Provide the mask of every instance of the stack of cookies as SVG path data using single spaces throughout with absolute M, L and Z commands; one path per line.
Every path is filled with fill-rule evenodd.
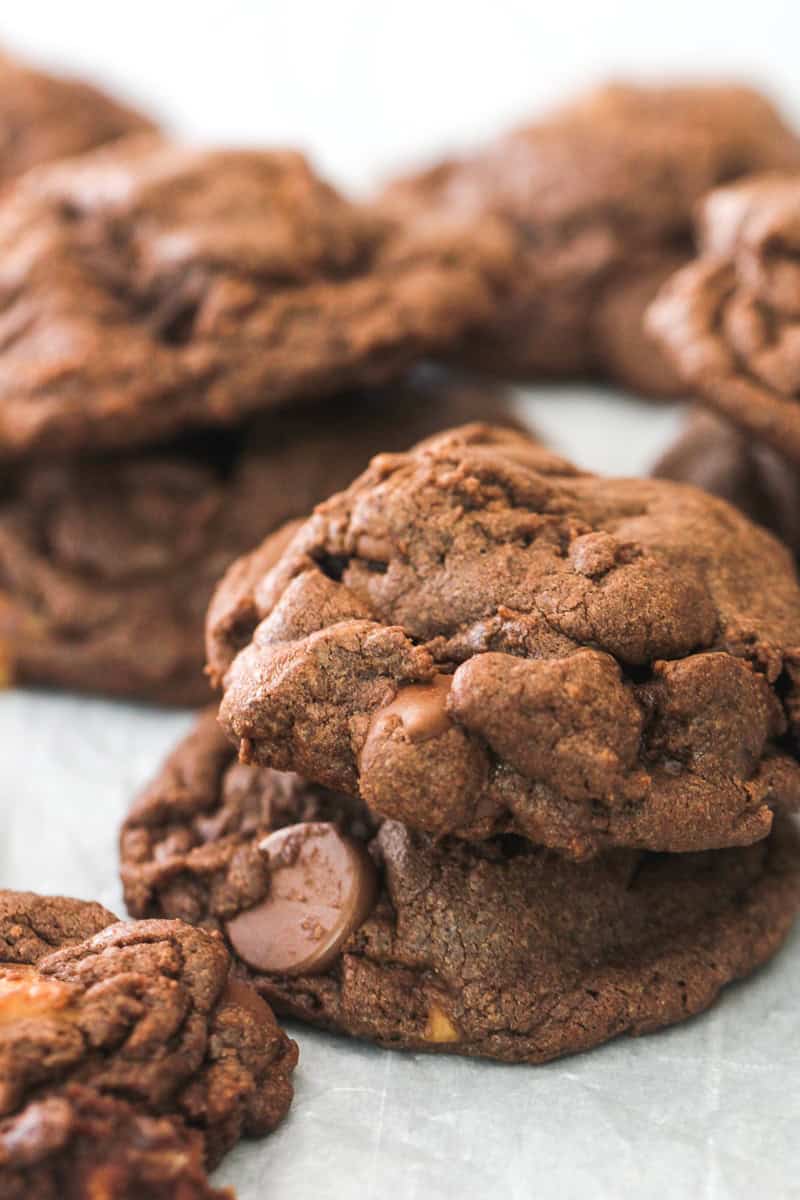
M 282 1012 L 389 1046 L 538 1062 L 629 1032 L 652 1030 L 705 1009 L 725 983 L 753 969 L 779 947 L 800 904 L 798 838 L 784 817 L 800 800 L 796 739 L 800 594 L 787 551 L 720 500 L 664 481 L 608 480 L 581 473 L 522 434 L 483 425 L 432 438 L 407 454 L 385 455 L 287 537 L 274 537 L 228 572 L 209 611 L 208 644 L 211 674 L 225 689 L 220 714 L 204 716 L 130 814 L 122 833 L 122 870 L 128 909 L 137 917 L 168 916 L 224 932 L 244 978 Z
M 800 590 L 790 549 L 723 499 L 667 479 L 606 479 L 577 469 L 520 428 L 506 381 L 591 376 L 661 397 L 686 387 L 733 425 L 704 414 L 659 471 L 717 490 L 799 550 L 796 465 L 800 460 L 800 277 L 797 270 L 800 142 L 764 97 L 744 87 L 603 87 L 478 152 L 393 181 L 368 204 L 345 199 L 293 151 L 188 149 L 99 91 L 1 60 L 0 141 L 0 669 L 3 679 L 204 709 L 121 828 L 121 872 L 129 923 L 91 902 L 0 890 L 0 1194 L 10 1200 L 214 1200 L 206 1173 L 239 1138 L 269 1133 L 289 1110 L 297 1049 L 272 1012 L 391 1047 L 533 1063 L 684 1020 L 778 951 L 800 906 L 800 841 L 789 814 L 800 807 Z
M 342 198 L 295 152 L 191 150 L 150 132 L 29 172 L 0 199 L 0 460 L 0 639 L 11 678 L 172 704 L 201 705 L 209 695 L 203 671 L 203 618 L 214 584 L 230 562 L 276 528 L 348 482 L 378 450 L 406 448 L 427 433 L 478 417 L 512 420 L 503 389 L 424 366 L 423 359 L 493 311 L 496 272 L 509 271 L 504 249 L 454 228 L 435 237 L 390 237 L 388 222 Z

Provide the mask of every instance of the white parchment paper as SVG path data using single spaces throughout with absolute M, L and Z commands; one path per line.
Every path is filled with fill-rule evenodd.
M 494 1200 L 617 1200 L 743 1200 L 800 1196 L 800 929 L 777 960 L 750 980 L 728 989 L 715 1010 L 682 1026 L 639 1040 L 624 1039 L 595 1051 L 543 1067 L 511 1067 L 451 1058 L 392 1053 L 292 1026 L 301 1048 L 294 1107 L 279 1133 L 261 1142 L 242 1144 L 224 1163 L 214 1181 L 235 1186 L 242 1200 L 436 1200 L 490 1197 Z M 82 698 L 16 692 L 0 696 L 0 885 L 97 899 L 121 914 L 116 848 L 117 826 L 131 800 L 190 722 L 190 715 Z M 522 406 L 552 443 L 586 466 L 615 473 L 644 472 L 680 425 L 678 408 L 639 405 L 585 389 L 528 393 Z

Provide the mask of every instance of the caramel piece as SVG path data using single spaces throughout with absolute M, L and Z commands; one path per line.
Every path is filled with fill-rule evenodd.
M 60 981 L 41 976 L 34 967 L 14 964 L 0 965 L 0 1025 L 20 1020 L 52 1016 L 63 1018 L 69 1015 L 67 1011 L 72 1002 L 74 990 L 71 986 Z
M 428 1041 L 435 1043 L 452 1043 L 461 1040 L 461 1036 L 458 1030 L 444 1011 L 436 1002 L 432 1002 L 429 1008 L 428 1017 L 423 1036 Z

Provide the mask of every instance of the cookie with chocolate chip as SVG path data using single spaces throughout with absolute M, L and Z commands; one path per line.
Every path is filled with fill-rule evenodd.
M 699 219 L 700 256 L 666 283 L 649 311 L 648 323 L 688 388 L 701 401 L 751 437 L 770 446 L 797 468 L 800 463 L 800 226 L 800 172 L 764 174 L 715 191 L 703 202 Z
M 653 470 L 654 476 L 693 484 L 734 504 L 753 520 L 775 532 L 797 555 L 800 551 L 800 471 L 772 448 L 751 438 L 712 412 L 697 409 L 692 414 L 680 436 L 660 459 Z
M 622 1033 L 645 1033 L 708 1008 L 725 984 L 749 972 L 778 950 L 800 905 L 800 848 L 796 832 L 783 817 L 767 839 L 748 847 L 671 856 L 619 848 L 579 864 L 508 834 L 474 845 L 452 838 L 435 839 L 386 820 L 376 832 L 357 805 L 295 777 L 240 763 L 208 713 L 177 749 L 125 821 L 121 840 L 122 874 L 128 906 L 135 915 L 178 914 L 224 932 L 243 974 L 275 1007 L 300 1019 L 392 1047 L 485 1056 L 512 1062 L 538 1062 L 590 1047 Z
M 261 417 L 237 430 L 184 437 L 170 446 L 119 455 L 28 465 L 0 481 L 0 661 L 5 657 L 7 681 L 54 685 L 169 704 L 203 705 L 210 689 L 204 674 L 203 624 L 213 587 L 230 563 L 288 520 L 306 515 L 318 501 L 349 482 L 379 449 L 407 449 L 415 440 L 453 423 L 492 413 L 498 421 L 513 421 L 510 402 L 503 390 L 477 380 L 427 369 L 385 388 L 365 389 L 314 405 Z
M 681 852 L 749 843 L 767 836 L 775 809 L 794 809 L 800 801 L 797 737 L 800 589 L 786 548 L 726 504 L 695 489 L 660 480 L 618 480 L 583 474 L 517 432 L 475 425 L 433 438 L 407 454 L 379 456 L 348 490 L 319 506 L 275 562 L 267 546 L 231 570 L 212 605 L 207 633 L 211 673 L 224 687 L 220 718 L 244 761 L 291 771 L 362 799 L 377 813 L 430 833 L 476 840 L 511 831 L 580 859 L 612 845 Z
M 297 1047 L 279 1028 L 268 1005 L 243 982 L 230 976 L 231 959 L 220 937 L 175 921 L 119 922 L 95 904 L 0 891 L 0 1171 L 35 1165 L 48 1178 L 47 1155 L 77 1138 L 75 1153 L 95 1165 L 83 1140 L 94 1122 L 120 1123 L 122 1141 L 134 1136 L 137 1116 L 165 1117 L 179 1122 L 164 1135 L 193 1159 L 196 1138 L 211 1166 L 243 1136 L 261 1136 L 274 1128 L 286 1113 L 292 1098 L 291 1076 L 297 1059 Z M 93 1098 L 124 1099 L 131 1113 L 95 1106 Z M 69 1087 L 72 1083 L 90 1091 L 88 1106 Z M 30 1138 L 29 1164 L 17 1153 L 26 1138 Z M 145 1123 L 157 1145 L 160 1130 Z M 196 1132 L 191 1139 L 183 1125 Z
M 513 266 L 512 249 L 500 231 L 466 231 L 388 239 L 384 222 L 335 193 L 299 154 L 287 151 L 201 150 L 142 136 L 31 172 L 0 203 L 0 457 L 127 449 L 201 426 L 231 426 L 253 413 L 386 380 L 452 341 L 469 323 L 488 318 Z
M 169 917 L 213 930 L 224 930 L 227 920 L 265 900 L 269 887 L 269 871 L 257 843 L 276 831 L 299 822 L 336 824 L 343 833 L 365 844 L 377 830 L 377 823 L 363 803 L 293 775 L 238 763 L 231 743 L 217 723 L 215 707 L 200 715 L 194 728 L 167 759 L 153 783 L 143 791 L 126 818 L 121 834 L 121 874 L 127 910 L 136 918 Z
M 674 394 L 682 389 L 680 376 L 644 327 L 643 313 L 665 277 L 692 256 L 692 208 L 704 193 L 719 183 L 758 170 L 800 166 L 800 141 L 766 98 L 749 88 L 734 85 L 644 86 L 613 84 L 592 91 L 466 157 L 445 161 L 391 184 L 377 206 L 402 229 L 437 228 L 471 223 L 475 229 L 500 226 L 516 245 L 516 272 L 492 317 L 460 343 L 461 355 L 508 376 L 598 374 L 647 394 Z
M 82 153 L 129 135 L 155 131 L 155 126 L 149 118 L 85 81 L 44 72 L 0 51 L 0 188 L 35 166 Z

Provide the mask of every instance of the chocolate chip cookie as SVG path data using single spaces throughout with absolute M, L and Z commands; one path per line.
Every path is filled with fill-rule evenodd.
M 500 389 L 473 379 L 420 369 L 401 383 L 337 397 L 336 401 L 260 417 L 239 430 L 185 437 L 170 447 L 76 461 L 26 466 L 0 483 L 0 657 L 5 646 L 8 678 L 174 704 L 203 705 L 210 694 L 204 673 L 203 622 L 213 587 L 230 563 L 287 520 L 306 515 L 317 502 L 349 482 L 379 449 L 405 449 L 422 435 L 491 412 L 498 421 L 514 421 L 507 395 Z
M 770 837 L 750 847 L 681 855 L 614 849 L 580 865 L 508 834 L 474 846 L 452 838 L 437 840 L 387 820 L 375 834 L 359 806 L 292 776 L 241 764 L 207 713 L 126 819 L 121 838 L 122 872 L 128 906 L 134 914 L 177 914 L 223 931 L 247 978 L 278 1008 L 304 1020 L 393 1047 L 486 1056 L 509 1061 L 539 1062 L 597 1044 L 622 1033 L 643 1033 L 684 1019 L 710 1005 L 723 985 L 755 968 L 778 949 L 800 904 L 800 848 L 795 831 L 779 819 Z
M 537 122 L 518 129 L 469 157 L 446 161 L 392 184 L 377 205 L 401 226 L 444 227 L 449 221 L 501 227 L 517 246 L 514 283 L 490 320 L 461 344 L 461 354 L 508 376 L 600 374 L 648 394 L 673 394 L 681 390 L 679 377 L 641 324 L 646 306 L 666 276 L 692 255 L 692 207 L 711 186 L 755 170 L 800 166 L 800 142 L 765 97 L 746 87 L 714 85 L 651 87 L 615 84 L 592 91 Z
M 377 813 L 430 833 L 479 839 L 510 831 L 579 858 L 616 845 L 680 852 L 751 843 L 768 834 L 774 808 L 795 808 L 800 800 L 797 740 L 800 592 L 786 548 L 726 504 L 692 488 L 657 480 L 604 479 L 580 473 L 518 432 L 476 425 L 436 437 L 407 454 L 379 456 L 350 488 L 317 508 L 275 563 L 265 549 L 231 570 L 212 606 L 207 636 L 211 672 L 225 687 L 220 719 L 245 761 L 292 771 L 362 799 Z
M 688 387 L 702 401 L 752 437 L 769 445 L 797 466 L 800 462 L 800 229 L 797 216 L 800 205 L 800 172 L 767 174 L 714 191 L 703 203 L 699 220 L 700 256 L 666 283 L 649 312 L 648 321 Z
M 693 484 L 734 504 L 751 518 L 775 532 L 797 555 L 800 551 L 800 475 L 797 468 L 771 448 L 754 440 L 711 412 L 698 409 L 694 412 L 675 444 L 660 458 L 653 471 L 654 476 Z
M 128 135 L 154 131 L 155 127 L 149 118 L 127 106 L 85 81 L 44 73 L 0 51 L 0 188 L 34 166 L 85 152 Z
M 291 1075 L 297 1059 L 297 1046 L 279 1029 L 267 1004 L 241 981 L 230 976 L 230 957 L 220 938 L 176 921 L 118 922 L 98 906 L 4 891 L 0 895 L 0 1118 L 0 1171 L 35 1165 L 48 1175 L 47 1155 L 75 1136 L 82 1155 L 83 1131 L 96 1119 L 127 1124 L 138 1115 L 174 1118 L 198 1132 L 207 1162 L 212 1165 L 243 1136 L 262 1136 L 284 1117 L 292 1098 Z M 78 1096 L 75 1112 L 68 1085 L 77 1084 L 97 1097 L 124 1100 L 134 1111 L 85 1107 Z M 28 1163 L 14 1151 L 30 1136 Z M 165 1136 L 187 1141 L 179 1125 Z M 149 1127 L 158 1141 L 158 1126 Z
M 210 1187 L 203 1164 L 203 1138 L 177 1118 L 147 1116 L 125 1101 L 105 1096 L 73 1083 L 27 1105 L 20 1114 L 0 1122 L 0 1187 L 4 1200 L 233 1200 L 233 1193 Z
M 390 239 L 376 216 L 338 196 L 297 153 L 194 149 L 143 136 L 29 173 L 0 204 L 0 455 L 130 448 L 200 425 L 232 425 L 245 416 L 302 397 L 319 397 L 382 381 L 450 342 L 469 323 L 487 319 L 512 268 L 510 244 L 496 231 L 455 230 L 432 239 L 423 233 Z

